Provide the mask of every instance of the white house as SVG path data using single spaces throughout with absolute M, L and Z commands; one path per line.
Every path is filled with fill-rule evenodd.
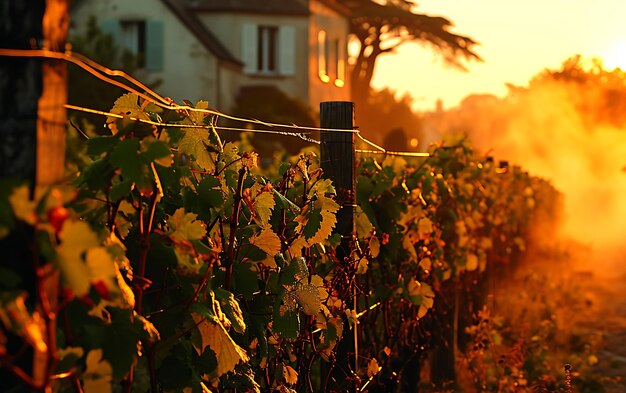
M 103 30 L 113 35 L 115 40 L 142 59 L 140 66 L 152 80 L 159 78 L 162 82 L 156 91 L 179 102 L 183 99 L 194 101 L 203 99 L 222 111 L 230 111 L 241 88 L 252 86 L 273 86 L 316 109 L 321 100 L 350 100 L 347 61 L 347 42 L 349 23 L 347 10 L 334 0 L 83 0 L 77 2 L 72 11 L 74 33 L 80 34 L 82 23 L 92 15 L 96 16 Z

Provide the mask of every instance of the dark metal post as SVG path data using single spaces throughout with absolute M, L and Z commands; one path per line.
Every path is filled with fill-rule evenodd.
M 342 237 L 341 243 L 337 250 L 337 258 L 341 261 L 347 261 L 350 257 L 352 247 L 355 236 L 355 224 L 354 219 L 356 203 L 355 186 L 355 136 L 354 132 L 329 131 L 321 131 L 321 166 L 325 177 L 331 179 L 337 191 L 337 200 L 341 207 L 337 215 L 337 224 L 334 233 L 339 233 Z M 349 330 L 345 320 L 343 339 L 338 343 L 335 367 L 332 372 L 332 390 L 336 388 L 346 389 L 347 385 L 346 377 L 357 371 L 358 348 L 356 326 Z M 354 102 L 321 102 L 320 107 L 320 124 L 322 129 L 337 129 L 354 130 Z M 356 288 L 352 287 L 349 292 L 344 294 L 344 301 L 356 309 Z M 346 272 L 351 273 L 352 268 L 346 262 Z
M 31 185 L 35 185 L 36 165 L 38 102 L 42 89 L 42 60 L 35 58 L 22 58 L 0 57 L 0 177 L 8 177 L 29 180 Z M 45 0 L 15 1 L 2 1 L 2 12 L 0 12 L 0 48 L 25 49 L 36 48 L 43 39 L 42 21 L 45 9 Z

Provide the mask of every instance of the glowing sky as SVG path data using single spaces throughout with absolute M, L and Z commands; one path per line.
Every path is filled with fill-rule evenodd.
M 603 58 L 607 67 L 626 66 L 626 0 L 620 0 L 450 0 L 421 0 L 419 4 L 418 12 L 447 17 L 456 25 L 454 32 L 468 35 L 482 44 L 476 49 L 486 62 L 469 64 L 467 73 L 445 67 L 432 51 L 417 44 L 406 44 L 398 49 L 396 53 L 380 57 L 372 84 L 377 88 L 387 86 L 401 93 L 408 92 L 413 96 L 415 107 L 421 109 L 433 109 L 437 98 L 442 98 L 445 107 L 455 106 L 467 95 L 473 93 L 490 93 L 502 95 L 506 92 L 505 82 L 524 86 L 531 77 L 546 68 L 558 68 L 565 59 L 577 53 L 587 57 L 595 56 Z

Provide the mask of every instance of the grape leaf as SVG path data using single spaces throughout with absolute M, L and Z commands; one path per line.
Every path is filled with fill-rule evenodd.
M 14 189 L 9 198 L 9 201 L 13 210 L 15 217 L 31 225 L 34 225 L 37 219 L 35 211 L 36 202 L 30 200 L 29 189 L 27 186 L 21 186 Z
M 239 154 L 239 149 L 235 143 L 229 142 L 224 145 L 221 155 L 221 159 L 225 165 L 229 165 L 229 169 L 236 171 L 240 169 L 242 164 L 240 159 L 241 157 Z
M 138 152 L 139 148 L 139 140 L 136 138 L 130 138 L 124 140 L 117 144 L 111 153 L 109 161 L 113 166 L 121 169 L 123 175 L 134 182 L 138 182 L 141 178 L 142 173 L 141 169 L 142 165 Z
M 142 119 L 149 120 L 148 116 L 141 108 L 138 104 L 138 96 L 133 93 L 127 93 L 117 98 L 110 112 L 116 114 Z M 118 118 L 109 116 L 106 122 L 109 123 L 114 122 Z
M 87 266 L 89 270 L 89 278 L 92 283 L 101 282 L 105 284 L 107 290 L 112 293 L 119 293 L 119 289 L 117 285 L 117 270 L 112 257 L 105 247 L 93 247 L 88 249 L 85 257 Z
M 285 365 L 283 367 L 282 374 L 284 379 L 287 384 L 294 385 L 297 383 L 298 379 L 298 373 L 291 366 Z
M 173 162 L 173 154 L 165 143 L 153 137 L 144 138 L 141 142 L 142 150 L 145 158 L 147 158 L 149 162 L 153 161 L 164 167 L 169 167 Z
M 185 131 L 183 138 L 179 142 L 179 153 L 193 156 L 200 167 L 207 172 L 212 173 L 215 171 L 216 155 L 216 148 L 211 143 L 207 130 L 203 129 L 190 128 Z
M 87 145 L 87 154 L 91 156 L 99 156 L 104 153 L 108 151 L 119 141 L 119 137 L 107 136 L 101 137 L 95 137 L 91 138 L 86 141 Z
M 244 320 L 242 311 L 239 304 L 232 293 L 220 288 L 216 288 L 214 292 L 217 300 L 219 301 L 221 309 L 230 322 L 234 330 L 238 333 L 243 334 L 246 329 L 246 325 Z
M 293 306 L 282 304 L 278 298 L 274 307 L 272 319 L 272 331 L 288 339 L 296 339 L 298 335 L 300 323 L 298 312 L 294 310 L 292 310 Z M 285 299 L 288 301 L 293 301 L 290 299 Z
M 253 236 L 249 239 L 250 244 L 252 244 L 256 246 L 266 253 L 267 257 L 263 260 L 261 262 L 267 266 L 273 268 L 277 267 L 274 256 L 280 252 L 281 248 L 281 243 L 280 239 L 277 234 L 273 232 L 271 228 L 264 228 L 258 233 Z
M 321 210 L 320 214 L 321 220 L 318 231 L 316 232 L 314 236 L 307 240 L 310 245 L 323 242 L 331 235 L 337 221 L 336 217 L 335 212 L 327 210 Z
M 87 293 L 90 286 L 90 282 L 87 278 L 91 276 L 88 267 L 83 261 L 83 254 L 90 248 L 99 246 L 99 242 L 97 237 L 86 222 L 82 221 L 71 221 L 67 220 L 64 224 L 59 236 L 61 240 L 61 244 L 57 248 L 57 252 L 59 256 L 59 266 L 64 280 L 77 296 L 81 296 Z
M 95 349 L 88 352 L 86 359 L 86 370 L 83 376 L 85 393 L 108 393 L 112 392 L 112 388 L 111 383 L 113 371 L 110 363 L 103 359 L 103 354 L 102 349 Z
M 313 316 L 317 315 L 321 309 L 321 305 L 320 296 L 318 290 L 316 286 L 311 284 L 302 284 L 297 286 L 296 293 L 296 297 L 298 302 L 302 308 L 302 310 L 305 314 Z
M 310 281 L 311 285 L 315 286 L 318 292 L 319 300 L 324 301 L 329 297 L 329 293 L 327 291 L 322 278 L 318 275 L 312 275 Z
M 185 213 L 183 208 L 179 208 L 169 217 L 167 221 L 170 228 L 169 236 L 175 239 L 182 240 L 198 240 L 202 238 L 206 235 L 206 229 L 201 221 L 196 221 L 197 215 L 193 213 Z
M 56 367 L 55 372 L 57 373 L 66 372 L 70 370 L 80 358 L 82 358 L 84 354 L 84 349 L 81 347 L 73 347 L 69 346 L 64 348 L 59 348 L 57 351 L 59 358 L 59 362 Z
M 356 218 L 355 222 L 357 231 L 357 237 L 362 238 L 369 237 L 373 229 L 373 226 L 368 217 L 363 211 L 360 206 L 357 206 L 356 211 Z
M 125 197 L 129 195 L 132 189 L 134 182 L 130 179 L 126 179 L 112 185 L 112 186 L 109 192 L 109 197 L 112 202 L 116 202 Z
M 215 319 L 210 320 L 192 311 L 191 315 L 201 336 L 201 347 L 196 346 L 196 350 L 200 356 L 207 346 L 214 352 L 217 359 L 217 367 L 216 372 L 218 377 L 226 373 L 234 370 L 236 365 L 241 362 L 245 363 L 249 360 L 248 356 L 243 348 L 237 345 L 230 336 L 222 324 L 222 323 Z
M 325 359 L 329 358 L 339 338 L 341 338 L 343 331 L 343 323 L 341 319 L 342 318 L 334 317 L 328 320 L 326 324 L 326 329 L 322 330 L 321 341 L 321 354 Z
M 205 119 L 209 114 L 205 112 L 195 111 L 189 111 L 189 118 L 194 124 L 199 125 L 203 125 L 205 121 Z M 200 100 L 196 103 L 195 108 L 198 109 L 208 109 L 209 107 L 209 103 L 204 100 Z
M 421 283 L 417 281 L 412 277 L 407 286 L 407 290 L 409 299 L 414 305 L 419 306 L 418 314 L 418 318 L 422 317 L 427 313 L 428 309 L 432 308 L 434 301 L 433 299 L 435 295 L 432 289 L 429 285 L 425 283 Z
M 233 287 L 236 293 L 241 294 L 248 300 L 252 299 L 253 295 L 259 288 L 257 278 L 258 278 L 258 274 L 254 264 L 249 262 L 243 262 L 233 266 Z
M 216 208 L 222 206 L 224 202 L 224 195 L 221 190 L 221 183 L 215 176 L 207 175 L 203 177 L 198 186 L 198 193 L 202 202 L 210 207 Z
M 256 184 L 251 188 L 252 195 L 255 195 L 253 202 L 253 208 L 255 212 L 254 219 L 257 224 L 263 227 L 269 226 L 269 220 L 271 216 L 271 213 L 275 206 L 274 194 L 271 190 L 271 185 L 263 186 Z

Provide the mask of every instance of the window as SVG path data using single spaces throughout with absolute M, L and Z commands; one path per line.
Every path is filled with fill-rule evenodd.
M 318 33 L 318 75 L 321 81 L 328 84 L 333 79 L 334 86 L 343 87 L 345 83 L 345 50 L 344 40 L 340 39 L 336 39 L 332 40 L 332 45 L 329 41 L 326 31 L 320 30 Z
M 146 55 L 146 23 L 143 21 L 125 21 L 121 23 L 121 33 L 122 45 L 131 53 L 137 57 L 137 66 L 141 68 L 145 67 L 146 63 L 145 61 Z
M 101 28 L 104 33 L 110 34 L 114 41 L 119 44 L 138 57 L 138 67 L 144 68 L 149 71 L 163 71 L 164 65 L 164 55 L 165 31 L 163 22 L 158 20 L 132 21 L 120 21 L 113 19 L 104 19 L 101 23 Z
M 277 44 L 278 28 L 274 26 L 258 26 L 257 41 L 257 71 L 260 73 L 276 73 L 277 69 Z
M 296 55 L 296 30 L 294 26 L 286 25 L 277 26 L 249 24 L 243 24 L 242 29 L 242 36 L 241 55 L 244 65 L 244 73 L 250 75 L 290 76 L 296 73 L 295 61 Z
M 330 81 L 329 72 L 329 51 L 327 38 L 325 30 L 320 30 L 318 33 L 318 76 L 322 82 L 327 83 Z
M 335 42 L 335 55 L 336 77 L 334 82 L 335 86 L 339 87 L 343 87 L 345 83 L 345 60 L 346 48 L 343 40 L 338 38 Z

